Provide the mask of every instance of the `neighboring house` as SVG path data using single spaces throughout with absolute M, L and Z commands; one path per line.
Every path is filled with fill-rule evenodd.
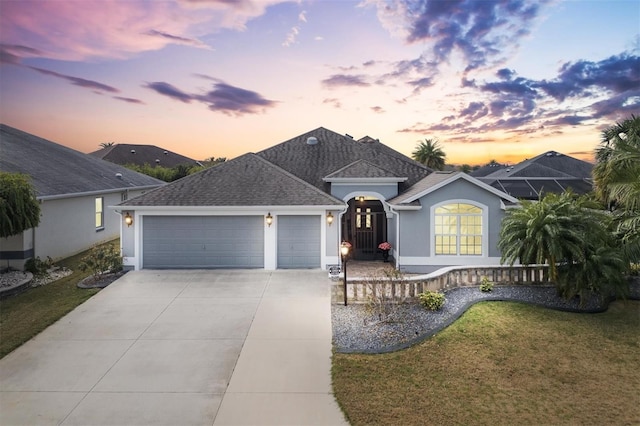
M 570 188 L 575 194 L 584 194 L 593 190 L 592 170 L 593 164 L 553 151 L 549 151 L 530 159 L 526 160 L 513 166 L 499 167 L 493 172 L 485 173 L 491 168 L 483 167 L 480 172 L 470 174 L 493 187 L 509 194 L 519 199 L 538 200 L 542 193 L 561 193 Z
M 115 144 L 93 152 L 89 154 L 96 157 L 116 164 L 123 165 L 134 164 L 132 165 L 143 166 L 147 164 L 153 167 L 158 166 L 172 168 L 181 165 L 187 165 L 200 164 L 195 160 L 153 145 L 123 144 Z
M 344 239 L 353 244 L 352 258 L 364 260 L 381 259 L 377 246 L 387 240 L 393 247 L 391 254 L 397 268 L 409 272 L 429 272 L 444 266 L 459 265 L 499 265 L 500 255 L 497 245 L 501 222 L 506 208 L 517 203 L 515 198 L 463 173 L 437 173 L 374 139 L 366 137 L 358 141 L 323 128 L 318 128 L 260 152 L 247 154 L 182 179 L 113 207 L 134 218 L 132 226 L 123 228 L 121 237 L 125 265 L 133 269 L 154 268 L 325 268 L 340 263 L 339 246 Z
M 122 221 L 119 214 L 106 208 L 164 184 L 162 181 L 54 143 L 0 123 L 0 171 L 29 175 L 41 207 L 41 218 L 39 226 L 8 238 L 0 238 L 0 265 L 21 269 L 27 259 L 34 257 L 60 259 L 85 250 L 95 244 L 119 237 Z

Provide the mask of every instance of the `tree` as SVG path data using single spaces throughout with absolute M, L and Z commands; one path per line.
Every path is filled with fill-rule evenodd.
M 102 148 L 112 147 L 114 144 L 114 142 L 103 142 L 102 144 L 101 142 L 99 146 Z
M 463 172 L 468 174 L 469 173 L 473 170 L 471 166 L 468 164 L 463 164 L 458 167 L 459 171 Z
M 626 270 L 622 255 L 610 231 L 611 216 L 586 197 L 575 198 L 571 191 L 560 194 L 548 193 L 537 202 L 522 200 L 522 208 L 509 210 L 503 221 L 498 246 L 502 253 L 501 262 L 512 265 L 517 261 L 524 265 L 539 264 L 549 264 L 550 280 L 554 282 L 559 294 L 567 298 L 579 296 L 582 303 L 591 294 L 607 295 L 614 291 L 621 296 L 625 294 L 623 274 Z
M 420 142 L 412 154 L 413 159 L 435 170 L 444 170 L 446 155 L 439 145 L 438 139 L 427 139 L 423 142 Z
M 630 260 L 640 260 L 640 117 L 633 116 L 602 131 L 601 143 L 596 150 L 596 164 L 593 170 L 593 174 L 597 194 L 603 202 L 613 208 L 618 233 Z
M 21 233 L 25 230 L 38 226 L 40 219 L 40 206 L 36 198 L 35 191 L 29 180 L 28 176 L 17 173 L 12 173 L 0 172 L 0 237 L 4 238 Z

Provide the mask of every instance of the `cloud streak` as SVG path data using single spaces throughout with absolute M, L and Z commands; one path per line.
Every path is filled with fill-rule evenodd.
M 75 77 L 36 67 L 27 67 L 38 72 L 42 74 L 51 76 L 68 81 L 72 84 L 77 86 L 94 90 L 101 92 L 114 93 L 120 93 L 120 90 L 114 87 L 101 83 L 91 80 Z
M 192 101 L 198 101 L 206 104 L 211 111 L 223 113 L 229 115 L 240 116 L 246 114 L 255 114 L 263 112 L 265 109 L 275 107 L 277 102 L 265 98 L 256 92 L 230 85 L 220 80 L 203 75 L 200 77 L 215 81 L 212 90 L 201 94 L 190 94 L 183 91 L 166 82 L 152 82 L 142 86 L 154 91 L 159 94 L 184 103 L 189 103 Z

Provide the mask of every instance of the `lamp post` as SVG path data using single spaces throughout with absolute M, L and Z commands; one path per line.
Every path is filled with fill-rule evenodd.
M 351 245 L 348 241 L 343 241 L 340 246 L 340 251 L 342 259 L 343 269 L 344 267 L 343 278 L 343 285 L 344 305 L 347 306 L 347 258 Z

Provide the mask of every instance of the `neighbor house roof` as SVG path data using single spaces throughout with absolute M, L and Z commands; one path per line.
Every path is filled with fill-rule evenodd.
M 113 163 L 122 165 L 133 164 L 140 166 L 147 164 L 154 167 L 157 165 L 170 168 L 183 164 L 188 165 L 197 163 L 197 161 L 187 157 L 153 145 L 129 144 L 115 144 L 90 153 L 91 155 Z
M 478 179 L 517 198 L 538 199 L 542 193 L 551 192 L 563 192 L 569 188 L 579 195 L 593 190 L 591 173 L 593 168 L 592 164 L 555 151 L 549 151 L 510 167 L 499 169 Z
M 145 206 L 150 207 L 173 206 L 285 206 L 344 206 L 343 202 L 324 192 L 253 153 L 249 153 L 216 166 L 186 177 L 150 192 L 122 203 L 123 206 Z
M 157 187 L 165 183 L 150 176 L 135 172 L 126 168 L 74 150 L 0 123 L 0 171 L 26 174 L 31 177 L 37 196 L 41 198 L 114 190 Z
M 401 191 L 409 187 L 431 173 L 431 169 L 386 146 L 378 141 L 371 138 L 364 138 L 359 141 L 321 127 L 257 153 L 261 157 L 320 189 L 328 192 L 330 184 L 322 179 L 359 160 L 364 160 L 398 177 L 407 177 L 406 182 L 398 184 Z

